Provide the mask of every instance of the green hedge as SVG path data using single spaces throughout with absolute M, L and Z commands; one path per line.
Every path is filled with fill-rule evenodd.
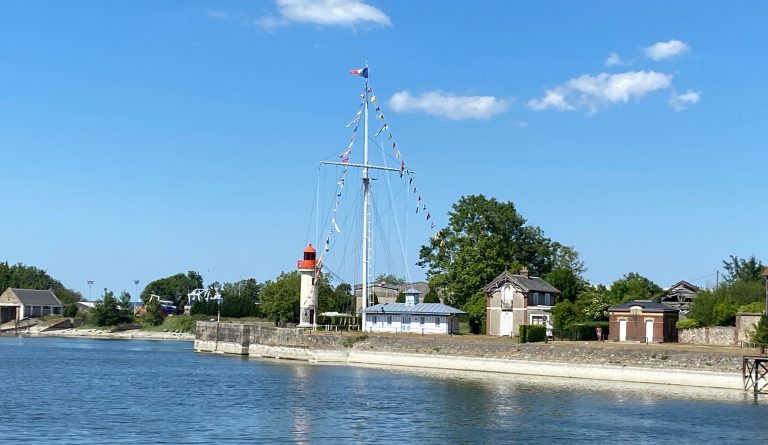
M 543 325 L 519 325 L 519 338 L 520 342 L 541 342 L 546 340 L 546 327 Z
M 700 324 L 695 320 L 688 318 L 689 319 L 684 319 L 676 321 L 676 327 L 678 330 L 687 329 L 692 329 L 700 327 Z
M 582 322 L 580 323 L 575 323 L 567 326 L 558 333 L 560 338 L 571 340 L 582 341 L 597 340 L 596 328 L 601 326 L 603 338 L 606 339 L 609 333 L 609 322 Z

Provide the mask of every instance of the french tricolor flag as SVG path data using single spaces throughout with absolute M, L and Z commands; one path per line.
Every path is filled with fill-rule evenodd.
M 354 75 L 358 75 L 364 77 L 364 78 L 368 78 L 368 67 L 364 67 L 366 68 L 350 70 L 350 74 Z

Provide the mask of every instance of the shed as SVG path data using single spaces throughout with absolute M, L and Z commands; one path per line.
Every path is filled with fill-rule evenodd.
M 39 290 L 12 288 L 8 287 L 0 296 L 0 325 L 9 321 L 20 320 L 26 318 L 32 318 L 50 315 L 61 315 L 63 312 L 63 306 L 61 302 L 55 295 L 52 290 Z
M 630 341 L 650 343 L 677 342 L 677 330 L 676 326 L 679 316 L 679 311 L 665 304 L 648 300 L 634 300 L 625 303 L 613 306 L 608 309 L 609 315 L 609 339 L 616 341 Z
M 418 303 L 414 304 L 402 303 L 382 303 L 365 308 L 366 325 L 369 332 L 411 332 L 425 334 L 459 334 L 459 317 L 467 313 L 466 312 L 441 303 Z

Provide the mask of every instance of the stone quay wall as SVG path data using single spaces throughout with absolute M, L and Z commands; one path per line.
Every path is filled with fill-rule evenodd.
M 334 333 L 314 333 L 295 328 L 280 328 L 249 324 L 221 323 L 218 328 L 216 322 L 198 322 L 194 349 L 199 352 L 216 352 L 247 355 L 254 357 L 284 358 L 317 362 L 350 362 L 350 354 L 360 353 L 409 354 L 436 357 L 463 357 L 513 361 L 551 362 L 589 365 L 731 372 L 741 372 L 742 356 L 751 352 L 738 349 L 725 351 L 706 348 L 694 350 L 679 349 L 674 345 L 653 345 L 604 342 L 558 342 L 519 344 L 510 338 L 480 337 L 421 336 L 416 334 L 374 335 L 354 332 Z M 734 335 L 717 331 L 714 337 Z

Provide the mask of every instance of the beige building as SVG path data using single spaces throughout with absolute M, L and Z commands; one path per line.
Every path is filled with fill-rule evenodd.
M 51 315 L 61 315 L 63 312 L 63 306 L 61 302 L 51 290 L 33 290 L 29 289 L 7 288 L 0 296 L 0 325 L 6 322 L 28 318 L 32 318 Z
M 540 278 L 530 276 L 526 267 L 518 274 L 513 274 L 505 270 L 484 288 L 487 296 L 486 319 L 486 334 L 494 336 L 519 336 L 519 326 L 525 324 L 541 324 L 547 326 L 547 335 L 552 336 L 551 330 L 553 323 L 551 309 L 555 305 L 557 296 L 561 292 Z

